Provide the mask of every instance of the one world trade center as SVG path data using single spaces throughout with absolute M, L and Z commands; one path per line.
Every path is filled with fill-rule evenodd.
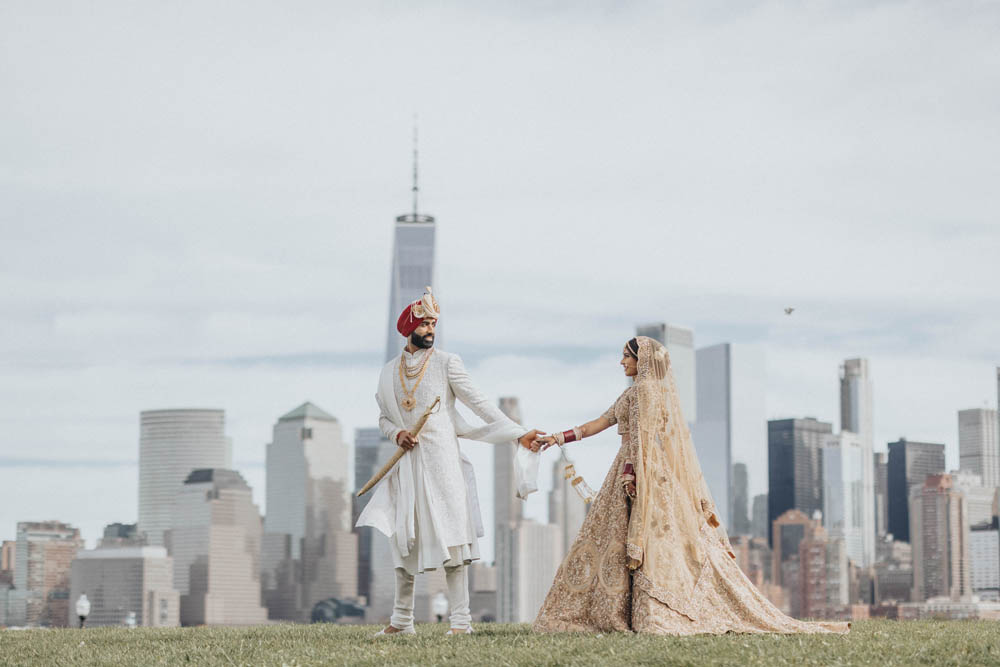
M 425 286 L 437 287 L 434 283 L 435 217 L 418 213 L 417 149 L 414 145 L 413 187 L 413 211 L 396 217 L 390 280 L 390 293 L 385 360 L 387 362 L 399 354 L 405 343 L 396 329 L 397 318 L 405 307 L 422 296 Z M 440 341 L 440 329 L 435 337 Z

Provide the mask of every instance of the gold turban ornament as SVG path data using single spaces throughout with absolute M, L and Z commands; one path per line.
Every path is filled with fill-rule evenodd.
M 420 301 L 415 303 L 412 307 L 412 312 L 415 317 L 421 319 L 439 319 L 440 313 L 438 304 L 433 295 L 431 286 L 425 286 L 425 292 Z

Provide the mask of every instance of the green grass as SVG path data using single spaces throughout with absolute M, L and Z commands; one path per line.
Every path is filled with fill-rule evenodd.
M 855 623 L 849 635 L 746 636 L 651 637 L 620 633 L 604 635 L 534 635 L 526 625 L 478 624 L 474 636 L 444 637 L 445 626 L 421 625 L 416 636 L 372 641 L 376 626 L 278 625 L 247 628 L 113 629 L 0 631 L 0 665 L 144 665 L 167 664 L 217 665 L 405 665 L 428 664 L 479 665 L 630 665 L 649 664 L 701 665 L 945 665 L 1000 664 L 1000 623 L 987 621 L 919 621 L 903 622 L 875 620 Z

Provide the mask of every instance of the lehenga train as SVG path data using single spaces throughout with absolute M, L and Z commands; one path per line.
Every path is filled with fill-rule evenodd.
M 540 632 L 580 631 L 585 632 L 625 631 L 675 635 L 738 633 L 847 633 L 849 623 L 805 622 L 787 616 L 766 599 L 739 568 L 724 530 L 719 525 L 680 408 L 666 350 L 653 339 L 639 337 L 639 374 L 634 385 L 628 388 L 605 414 L 621 435 L 622 445 L 570 551 L 562 563 L 532 628 Z M 630 497 L 620 475 L 629 463 L 635 476 L 635 495 Z

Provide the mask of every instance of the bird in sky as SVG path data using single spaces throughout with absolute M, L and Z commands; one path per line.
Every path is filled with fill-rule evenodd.
M 784 312 L 786 315 L 790 315 L 794 312 L 795 308 L 793 307 L 786 307 L 785 309 L 784 307 Z

